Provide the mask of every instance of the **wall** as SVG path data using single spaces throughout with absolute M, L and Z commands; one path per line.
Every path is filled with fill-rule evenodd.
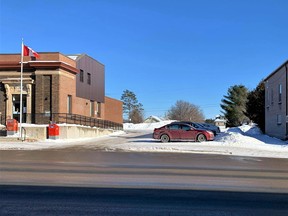
M 286 82 L 286 71 L 285 67 L 280 67 L 277 72 L 272 75 L 266 80 L 265 85 L 265 133 L 271 136 L 276 137 L 281 139 L 285 139 L 286 137 L 286 97 L 287 93 Z M 282 99 L 280 103 L 279 101 L 279 84 L 283 85 L 282 86 Z M 277 115 L 281 115 L 281 123 L 277 123 Z
M 72 112 L 73 114 L 84 115 L 88 117 L 90 117 L 90 100 L 82 98 L 76 96 L 76 85 L 75 81 L 76 77 L 70 74 L 63 71 L 62 71 L 60 76 L 59 77 L 59 113 L 66 113 L 68 112 L 67 105 L 67 99 L 68 95 L 72 95 Z M 93 116 L 91 117 L 96 117 L 94 116 Z
M 89 138 L 98 137 L 100 136 L 112 134 L 113 130 L 109 129 L 94 128 L 82 126 L 70 125 L 59 125 L 59 139 L 70 139 Z M 27 139 L 31 139 L 44 140 L 48 138 L 48 126 L 46 125 L 37 126 L 29 125 L 31 126 L 26 126 L 24 127 L 26 136 Z
M 76 81 L 77 97 L 79 97 L 98 102 L 104 103 L 105 89 L 105 78 L 104 65 L 87 55 L 81 55 L 76 59 L 77 65 L 78 70 L 83 70 L 84 74 L 84 78 L 82 83 L 80 80 L 80 74 L 79 72 L 76 76 Z M 90 86 L 87 82 L 88 73 L 92 74 L 91 75 L 91 83 Z
M 26 137 L 26 138 L 30 138 L 40 140 L 45 140 L 47 137 L 47 126 L 43 125 L 35 127 L 34 128 L 32 124 L 31 126 L 25 126 L 23 132 Z
M 119 100 L 108 97 L 105 97 L 105 111 L 104 109 L 105 115 L 105 120 L 107 120 L 118 123 L 122 124 L 123 122 L 123 102 Z
M 71 74 L 68 73 L 64 71 L 60 71 L 59 78 L 58 92 L 59 96 L 59 108 L 58 112 L 61 113 L 66 113 L 68 112 L 67 107 L 67 99 L 68 95 L 71 95 L 72 97 L 72 113 L 75 113 L 73 112 L 75 108 L 74 106 L 76 97 L 76 90 L 75 79 L 75 75 Z
M 72 126 L 67 125 L 69 126 L 60 126 L 59 130 L 60 132 L 60 134 L 59 138 L 62 139 L 73 139 L 98 137 L 100 136 L 112 134 L 113 130 L 107 129 L 94 128 L 82 126 L 78 126 L 70 125 Z

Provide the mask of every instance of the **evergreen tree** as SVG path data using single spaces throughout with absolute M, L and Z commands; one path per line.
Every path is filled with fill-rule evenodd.
M 223 112 L 222 112 L 227 120 L 227 126 L 234 127 L 234 126 L 238 126 L 249 120 L 246 116 L 245 114 L 246 110 L 246 103 L 248 94 L 248 90 L 245 86 L 241 85 L 234 85 L 234 86 L 229 87 L 227 96 L 224 96 L 224 99 L 221 100 L 222 104 L 221 105 L 222 110 L 223 108 Z
M 123 113 L 126 114 L 127 119 L 133 123 L 138 123 L 143 122 L 144 115 L 143 113 L 144 111 L 143 106 L 142 104 L 138 102 L 137 98 L 134 92 L 128 90 L 124 90 L 122 95 L 121 98 L 121 99 L 123 103 Z
M 263 131 L 261 132 L 265 132 L 265 86 L 264 81 L 261 81 L 258 85 L 253 91 L 249 92 L 246 104 L 246 116 L 258 125 L 258 127 Z

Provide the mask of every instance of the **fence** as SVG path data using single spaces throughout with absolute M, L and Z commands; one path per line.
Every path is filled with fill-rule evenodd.
M 31 123 L 36 124 L 50 124 L 51 122 L 60 123 L 74 124 L 88 126 L 92 127 L 96 127 L 108 129 L 121 130 L 123 129 L 123 124 L 117 123 L 111 121 L 99 119 L 94 118 L 75 114 L 61 113 L 37 113 L 33 114 L 25 114 L 25 116 Z M 0 123 L 4 125 L 6 125 L 6 120 L 5 116 L 1 115 L 0 116 Z
M 54 121 L 53 119 L 58 120 L 56 121 L 60 123 L 75 124 L 89 126 L 91 127 L 108 128 L 119 130 L 121 130 L 123 129 L 123 125 L 121 124 L 106 120 L 98 119 L 80 115 L 63 113 L 53 113 L 52 116 L 52 121 Z

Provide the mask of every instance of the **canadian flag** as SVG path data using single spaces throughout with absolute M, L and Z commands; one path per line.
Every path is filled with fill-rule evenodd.
M 23 55 L 26 56 L 33 56 L 37 58 L 40 58 L 40 55 L 31 48 L 25 45 L 23 45 Z

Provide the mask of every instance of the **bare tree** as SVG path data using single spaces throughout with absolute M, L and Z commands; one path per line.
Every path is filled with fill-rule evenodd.
M 134 108 L 131 112 L 130 119 L 131 117 L 131 122 L 134 123 L 142 123 L 144 120 L 144 109 L 142 108 L 142 104 L 138 104 L 140 105 L 135 109 Z
M 172 120 L 187 121 L 200 122 L 204 122 L 204 116 L 202 110 L 197 106 L 188 102 L 182 100 L 178 100 L 175 105 L 170 108 L 166 114 L 168 118 Z

